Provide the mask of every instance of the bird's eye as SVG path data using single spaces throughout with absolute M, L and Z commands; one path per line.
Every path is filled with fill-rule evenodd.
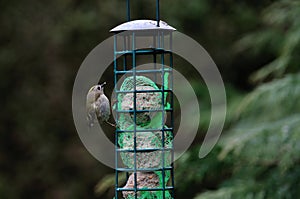
M 99 91 L 101 89 L 99 85 L 97 88 Z

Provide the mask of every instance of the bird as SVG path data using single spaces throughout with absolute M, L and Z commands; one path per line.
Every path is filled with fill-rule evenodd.
M 109 122 L 108 121 L 110 117 L 111 112 L 109 99 L 105 96 L 104 91 L 104 85 L 106 85 L 106 81 L 104 83 L 92 86 L 88 92 L 87 95 L 86 102 L 87 120 L 89 127 L 93 127 L 96 120 L 99 120 L 101 124 L 102 123 L 105 122 L 110 125 L 115 127 L 115 125 Z

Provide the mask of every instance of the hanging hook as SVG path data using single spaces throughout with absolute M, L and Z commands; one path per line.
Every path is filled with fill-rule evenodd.
M 156 0 L 156 13 L 157 27 L 161 26 L 159 24 L 160 19 L 160 15 L 159 8 L 160 10 L 159 5 L 159 0 Z
M 159 0 L 156 0 L 156 15 L 157 27 L 161 26 L 159 25 L 160 19 L 160 11 Z M 127 0 L 127 21 L 130 21 L 131 20 L 130 11 L 130 0 Z
M 130 0 L 127 0 L 127 21 L 130 21 Z

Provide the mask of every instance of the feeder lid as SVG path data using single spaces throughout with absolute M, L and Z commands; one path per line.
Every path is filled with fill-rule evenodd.
M 123 31 L 142 30 L 160 30 L 175 31 L 176 29 L 170 26 L 165 22 L 161 20 L 159 22 L 159 26 L 157 26 L 157 21 L 153 20 L 135 20 L 133 21 L 126 22 L 122 24 L 121 24 L 114 28 L 109 31 L 112 32 L 119 32 Z

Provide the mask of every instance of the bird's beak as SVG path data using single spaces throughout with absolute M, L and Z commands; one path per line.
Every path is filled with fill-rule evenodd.
M 104 82 L 99 86 L 104 87 L 102 86 L 106 85 L 106 82 Z

